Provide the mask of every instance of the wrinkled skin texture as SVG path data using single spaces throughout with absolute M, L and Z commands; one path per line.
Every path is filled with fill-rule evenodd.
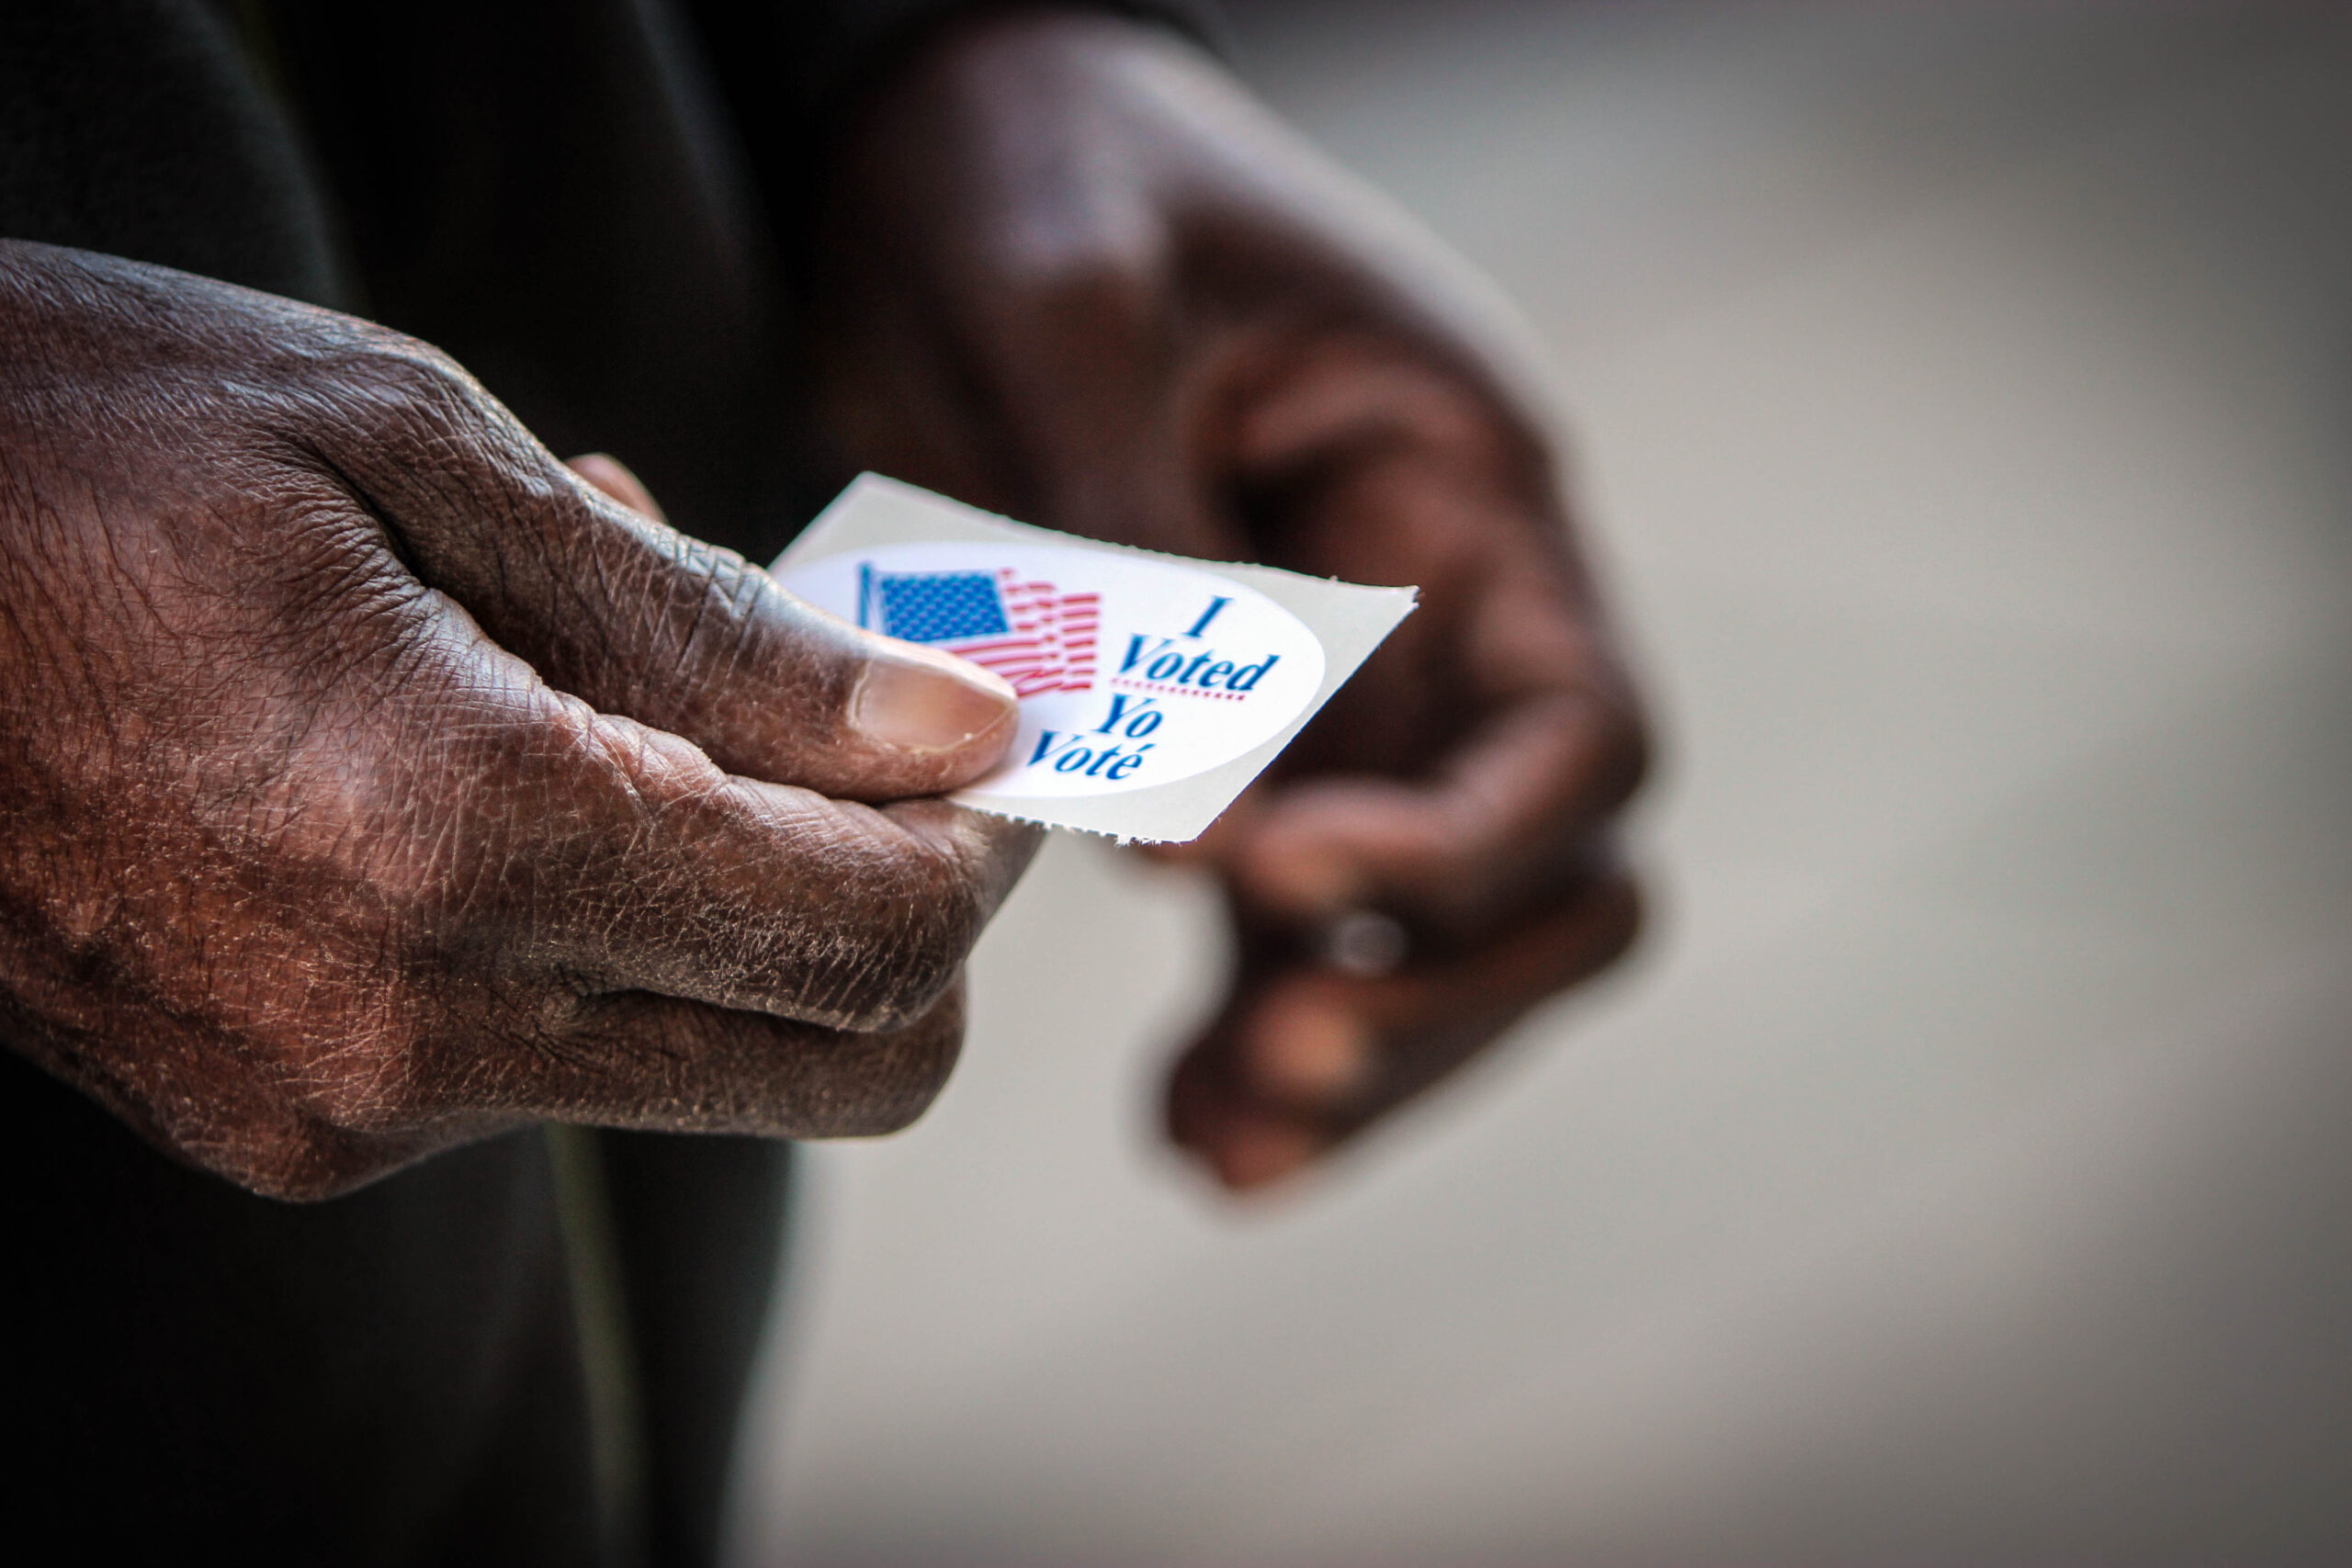
M 1420 586 L 1420 607 L 1261 783 L 1183 857 L 1215 873 L 1227 893 L 1240 956 L 1230 996 L 1171 1075 L 1168 1127 L 1230 1188 L 1257 1188 L 1299 1170 L 1472 1057 L 1532 1005 L 1610 964 L 1632 941 L 1638 900 L 1611 849 L 1610 824 L 1645 769 L 1644 727 L 1626 671 L 1566 524 L 1536 378 L 1516 358 L 1528 335 L 1443 247 L 1288 133 L 1196 50 L 1159 30 L 1043 10 L 985 17 L 937 37 L 870 102 L 834 167 L 817 255 L 822 415 L 843 457 L 1044 525 L 1198 557 L 1254 559 L 1352 581 Z M 1410 933 L 1410 953 L 1388 974 L 1349 974 L 1325 959 L 1322 938 L 1351 910 L 1380 911 Z
M 959 964 L 1035 846 L 1035 833 L 924 798 L 990 767 L 1012 732 L 1009 692 L 798 606 L 758 571 L 615 502 L 557 462 L 459 369 L 424 345 L 344 317 L 161 269 L 26 243 L 0 244 L 0 1027 L 164 1149 L 266 1193 L 309 1198 L 347 1190 L 435 1149 L 534 1120 L 810 1135 L 885 1132 L 910 1121 L 944 1081 L 960 1037 Z

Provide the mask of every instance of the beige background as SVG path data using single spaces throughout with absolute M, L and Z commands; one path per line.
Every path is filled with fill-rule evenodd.
M 1528 1024 L 1513 1050 L 1296 1200 L 1237 1213 L 1161 1156 L 1151 1130 L 1159 1063 L 1209 997 L 1221 959 L 1204 895 L 1079 841 L 1056 841 L 982 949 L 967 1059 L 931 1119 L 899 1140 L 818 1155 L 795 1315 L 772 1360 L 742 1471 L 742 1562 L 1117 1564 L 2352 1560 L 2352 11 L 2144 6 L 1245 6 L 1242 61 L 1274 102 L 1497 274 L 1527 310 L 1569 394 L 1591 515 L 1653 673 L 1671 750 L 1644 820 L 1663 913 L 1639 963 Z

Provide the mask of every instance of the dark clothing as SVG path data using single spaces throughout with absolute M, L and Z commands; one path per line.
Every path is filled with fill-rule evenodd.
M 89 1562 L 377 1564 L 710 1560 L 727 1453 L 782 1238 L 786 1145 L 611 1134 L 582 1143 L 607 1200 L 583 1223 L 577 1169 L 560 1188 L 546 1138 L 520 1134 L 440 1156 L 341 1200 L 299 1206 L 261 1199 L 160 1156 L 78 1095 L 0 1049 L 0 1230 L 16 1269 L 1 1299 L 0 1421 L 11 1536 Z M 972 0 L 8 0 L 0 6 L 0 234 L 124 254 L 370 315 L 451 350 L 556 450 L 621 453 L 685 528 L 764 558 L 835 479 L 795 435 L 789 257 L 835 110 L 930 21 Z M 582 1357 L 599 1334 L 574 1285 L 601 1279 L 614 1295 L 629 1400 L 600 1402 Z M 637 1417 L 618 1514 L 591 1428 L 616 1409 Z
M 351 1196 L 311 1206 L 272 1203 L 156 1156 L 93 1104 L 0 1053 L 0 1203 L 15 1268 L 4 1303 L 8 1324 L 0 1418 L 8 1429 L 7 1499 L 22 1543 L 50 1540 L 61 1560 L 103 1563 L 235 1561 L 366 1564 L 437 1562 L 592 1562 L 597 1561 L 586 1412 L 548 1163 L 536 1136 L 503 1138 L 432 1160 Z

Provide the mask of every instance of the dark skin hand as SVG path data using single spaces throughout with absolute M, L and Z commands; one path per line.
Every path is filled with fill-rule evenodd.
M 993 766 L 1014 728 L 1011 691 L 971 667 L 851 628 L 792 602 L 760 571 L 619 504 L 558 462 L 458 367 L 424 345 L 345 317 L 165 270 L 37 245 L 0 243 L 0 1019 L 9 1039 L 175 1155 L 269 1194 L 312 1198 L 350 1189 L 439 1148 L 545 1118 L 623 1126 L 836 1136 L 899 1128 L 936 1094 L 958 1047 L 961 960 L 1035 846 L 1035 831 L 927 798 Z M 597 485 L 627 490 L 617 468 L 587 464 Z
M 1517 358 L 1526 334 L 1458 259 L 1283 128 L 1201 52 L 1160 29 L 1041 9 L 987 17 L 937 36 L 868 102 L 835 165 L 818 254 L 820 409 L 843 457 L 1047 525 L 1206 558 L 1256 558 L 1306 572 L 1421 588 L 1420 607 L 1266 775 L 1183 858 L 1213 871 L 1227 892 L 1240 956 L 1230 996 L 1173 1069 L 1169 1131 L 1231 1189 L 1259 1188 L 1305 1168 L 1476 1055 L 1529 1008 L 1611 963 L 1633 939 L 1638 899 L 1611 850 L 1611 825 L 1645 770 L 1645 729 L 1627 671 L 1567 525 L 1535 377 Z M 1329 934 L 1366 927 L 1408 942 L 1400 962 L 1334 963 Z

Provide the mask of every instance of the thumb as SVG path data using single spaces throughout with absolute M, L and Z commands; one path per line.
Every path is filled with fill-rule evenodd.
M 728 773 L 869 803 L 944 793 L 980 777 L 998 762 L 1017 728 L 1016 695 L 998 676 L 936 651 L 862 630 L 798 601 L 741 557 L 693 539 L 621 503 L 561 465 L 484 394 L 471 409 L 477 439 L 435 442 L 428 462 L 391 463 L 356 452 L 338 469 L 390 531 L 421 579 L 468 610 L 492 640 L 531 663 L 544 681 L 595 707 L 684 738 Z M 626 469 L 607 459 L 607 479 L 651 502 Z
M 870 664 L 864 675 L 860 700 L 852 703 L 852 717 L 869 730 L 878 728 L 900 747 L 937 746 L 944 739 L 960 749 L 978 735 L 966 733 L 968 725 L 977 721 L 991 735 L 1003 702 L 1014 700 L 1012 687 L 992 672 L 925 648 L 847 626 L 866 651 L 879 648 L 878 662 L 912 668 L 877 671 Z M 663 511 L 636 473 L 608 454 L 592 453 L 568 459 L 565 465 L 600 493 L 656 524 L 667 525 Z M 975 682 L 986 688 L 986 700 L 976 702 L 968 687 Z M 997 756 L 989 753 L 981 767 L 992 765 Z M 855 792 L 827 791 L 855 798 Z

